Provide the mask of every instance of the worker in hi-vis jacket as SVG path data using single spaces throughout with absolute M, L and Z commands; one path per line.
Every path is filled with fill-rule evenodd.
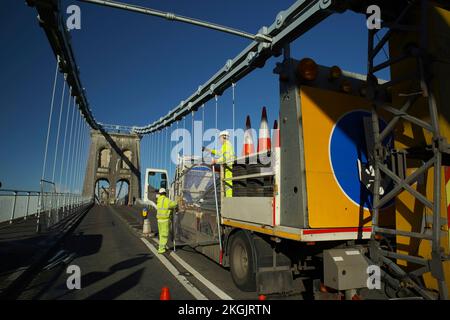
M 232 168 L 235 156 L 233 146 L 229 140 L 229 136 L 230 136 L 229 132 L 225 130 L 220 132 L 219 137 L 221 144 L 221 150 L 211 150 L 207 148 L 203 147 L 203 151 L 209 152 L 213 155 L 218 156 L 218 158 L 212 160 L 212 166 L 216 163 L 221 164 L 225 164 L 224 169 L 224 179 L 232 179 Z M 232 180 L 227 180 L 229 181 L 225 181 L 225 197 L 232 197 L 233 192 L 232 189 L 232 184 L 233 186 Z
M 157 216 L 159 239 L 159 246 L 158 253 L 163 253 L 166 251 L 166 247 L 168 240 L 169 233 L 170 227 L 170 218 L 171 210 L 177 207 L 177 203 L 175 201 L 171 201 L 167 196 L 166 190 L 162 187 L 159 191 L 159 195 L 157 201 Z

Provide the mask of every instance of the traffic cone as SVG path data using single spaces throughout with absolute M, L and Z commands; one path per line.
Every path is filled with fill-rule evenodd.
M 273 134 L 274 148 L 279 148 L 280 146 L 280 140 L 278 124 L 277 120 L 275 120 L 274 123 L 273 130 Z
M 266 107 L 263 107 L 262 111 L 261 122 L 259 130 L 258 145 L 257 152 L 259 153 L 265 151 L 267 151 L 271 149 L 271 142 L 269 129 L 267 117 Z
M 170 300 L 170 292 L 168 287 L 163 287 L 161 291 L 160 298 L 160 300 Z
M 254 145 L 253 138 L 251 130 L 251 127 L 250 116 L 247 116 L 246 121 L 246 129 L 244 133 L 244 142 L 242 156 L 246 156 L 250 155 L 254 153 Z

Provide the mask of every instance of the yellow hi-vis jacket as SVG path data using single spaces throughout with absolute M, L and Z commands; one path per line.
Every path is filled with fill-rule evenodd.
M 165 221 L 169 220 L 170 216 L 170 210 L 176 207 L 177 205 L 176 201 L 171 201 L 168 197 L 164 195 L 160 195 L 157 200 L 157 219 Z
M 221 147 L 220 151 L 215 150 L 211 150 L 211 154 L 219 156 L 216 163 L 226 163 L 229 167 L 233 167 L 232 166 L 235 156 L 233 147 L 230 141 L 226 140 L 225 140 Z

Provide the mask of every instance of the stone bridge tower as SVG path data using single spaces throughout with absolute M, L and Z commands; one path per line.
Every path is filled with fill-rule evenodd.
M 117 194 L 122 188 L 124 183 L 128 185 L 128 196 L 121 199 L 126 204 L 133 204 L 133 200 L 139 198 L 141 193 L 140 172 L 140 136 L 135 134 L 109 133 L 105 131 L 91 130 L 91 141 L 88 162 L 84 182 L 83 195 L 88 196 L 97 195 L 97 200 L 103 203 L 113 204 L 120 200 L 116 198 Z

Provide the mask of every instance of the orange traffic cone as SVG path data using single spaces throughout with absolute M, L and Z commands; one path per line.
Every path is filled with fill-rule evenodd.
M 163 287 L 161 291 L 160 298 L 160 300 L 170 300 L 170 292 L 168 287 Z
M 261 122 L 259 131 L 258 144 L 257 152 L 259 153 L 265 151 L 267 151 L 271 149 L 271 142 L 269 129 L 267 117 L 266 107 L 263 107 L 262 112 Z
M 254 153 L 254 145 L 253 138 L 251 130 L 251 127 L 250 116 L 247 116 L 246 121 L 246 129 L 244 133 L 244 142 L 242 155 L 245 156 L 246 156 L 250 155 Z
M 262 294 L 260 294 L 258 298 L 258 300 L 266 300 L 266 296 Z
M 273 130 L 273 134 L 274 148 L 279 148 L 280 146 L 280 140 L 278 124 L 277 120 L 275 120 L 274 123 Z

